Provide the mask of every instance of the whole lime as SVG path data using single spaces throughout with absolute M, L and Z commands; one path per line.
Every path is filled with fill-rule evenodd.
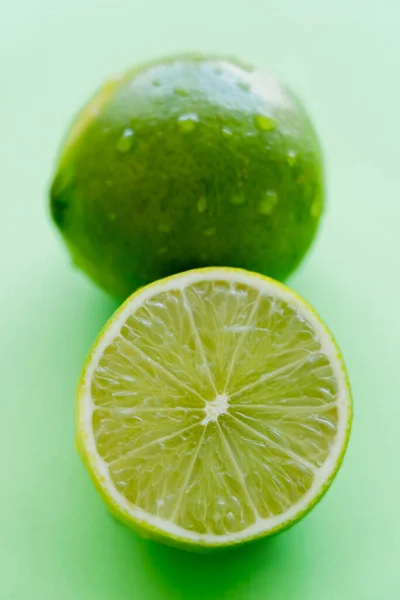
M 52 215 L 69 247 L 75 263 L 103 288 L 122 298 L 143 284 L 183 270 L 209 265 L 239 266 L 283 280 L 298 264 L 314 239 L 323 206 L 323 174 L 320 146 L 307 114 L 292 92 L 271 76 L 266 76 L 234 60 L 214 56 L 180 55 L 147 63 L 107 82 L 76 118 L 65 140 L 51 190 Z

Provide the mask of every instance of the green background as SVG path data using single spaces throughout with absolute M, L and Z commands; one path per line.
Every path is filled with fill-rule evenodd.
M 252 600 L 386 600 L 400 597 L 400 478 L 399 315 L 400 271 L 399 60 L 400 52 L 398 0 L 274 1 L 190 0 L 13 0 L 2 5 L 0 109 L 0 245 L 1 306 L 0 599 L 81 600 L 237 599 Z M 114 302 L 74 270 L 47 213 L 46 195 L 58 143 L 72 114 L 106 75 L 150 56 L 188 49 L 231 52 L 281 76 L 297 90 L 313 116 L 325 149 L 329 190 L 329 207 L 316 245 L 290 283 L 315 306 L 335 334 L 347 360 L 355 401 L 355 418 L 350 446 L 342 469 L 327 497 L 304 521 L 280 536 L 218 556 L 198 557 L 142 540 L 111 518 L 95 492 L 74 449 L 74 397 L 76 381 L 84 359 L 96 335 L 116 306 Z

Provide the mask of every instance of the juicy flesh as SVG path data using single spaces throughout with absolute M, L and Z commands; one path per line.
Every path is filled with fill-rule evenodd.
M 106 349 L 95 370 L 91 391 L 94 406 L 93 429 L 98 453 L 105 462 L 116 488 L 131 504 L 191 531 L 220 535 L 244 530 L 256 522 L 285 512 L 311 488 L 316 472 L 328 456 L 337 431 L 337 385 L 330 363 L 311 327 L 299 313 L 282 300 L 265 295 L 245 285 L 220 281 L 206 281 L 156 295 L 146 301 L 123 325 L 119 334 Z

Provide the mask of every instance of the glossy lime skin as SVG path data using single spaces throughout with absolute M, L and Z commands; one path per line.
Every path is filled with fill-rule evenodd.
M 209 265 L 242 267 L 283 280 L 296 268 L 314 238 L 323 208 L 323 173 L 320 147 L 310 120 L 296 97 L 279 82 L 235 61 L 221 57 L 181 55 L 148 63 L 108 82 L 80 113 L 67 135 L 51 189 L 51 213 L 70 249 L 75 263 L 103 288 L 120 298 L 126 297 L 136 288 L 157 279 L 185 270 Z

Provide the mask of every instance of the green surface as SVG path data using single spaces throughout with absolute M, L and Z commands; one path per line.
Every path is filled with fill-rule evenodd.
M 63 147 L 51 189 L 52 215 L 70 249 L 74 262 L 107 291 L 123 300 L 138 287 L 184 270 L 212 265 L 242 267 L 280 279 L 286 278 L 297 267 L 315 236 L 323 206 L 323 175 L 320 146 L 306 112 L 293 94 L 274 78 L 229 59 L 196 53 L 159 58 L 129 70 L 124 76 L 109 79 L 79 114 L 69 131 Z
M 400 235 L 399 123 L 400 87 L 398 83 L 400 44 L 398 29 L 400 10 L 395 0 L 338 2 L 249 0 L 242 4 L 211 0 L 194 5 L 188 2 L 86 0 L 27 2 L 6 3 L 2 11 L 0 124 L 1 196 L 1 367 L 2 381 L 1 420 L 0 599 L 5 600 L 159 600 L 170 599 L 289 600 L 397 600 L 400 586 L 399 445 L 400 406 L 398 385 L 400 321 L 398 312 Z M 318 241 L 290 284 L 311 302 L 334 333 L 344 353 L 354 393 L 355 415 L 351 441 L 344 464 L 328 495 L 306 519 L 292 529 L 272 539 L 221 556 L 197 557 L 141 540 L 110 517 L 89 480 L 73 447 L 75 385 L 86 353 L 115 304 L 69 265 L 63 247 L 49 220 L 46 194 L 58 142 L 68 120 L 104 74 L 157 54 L 189 48 L 233 52 L 288 80 L 307 104 L 323 141 L 327 160 L 329 206 Z

